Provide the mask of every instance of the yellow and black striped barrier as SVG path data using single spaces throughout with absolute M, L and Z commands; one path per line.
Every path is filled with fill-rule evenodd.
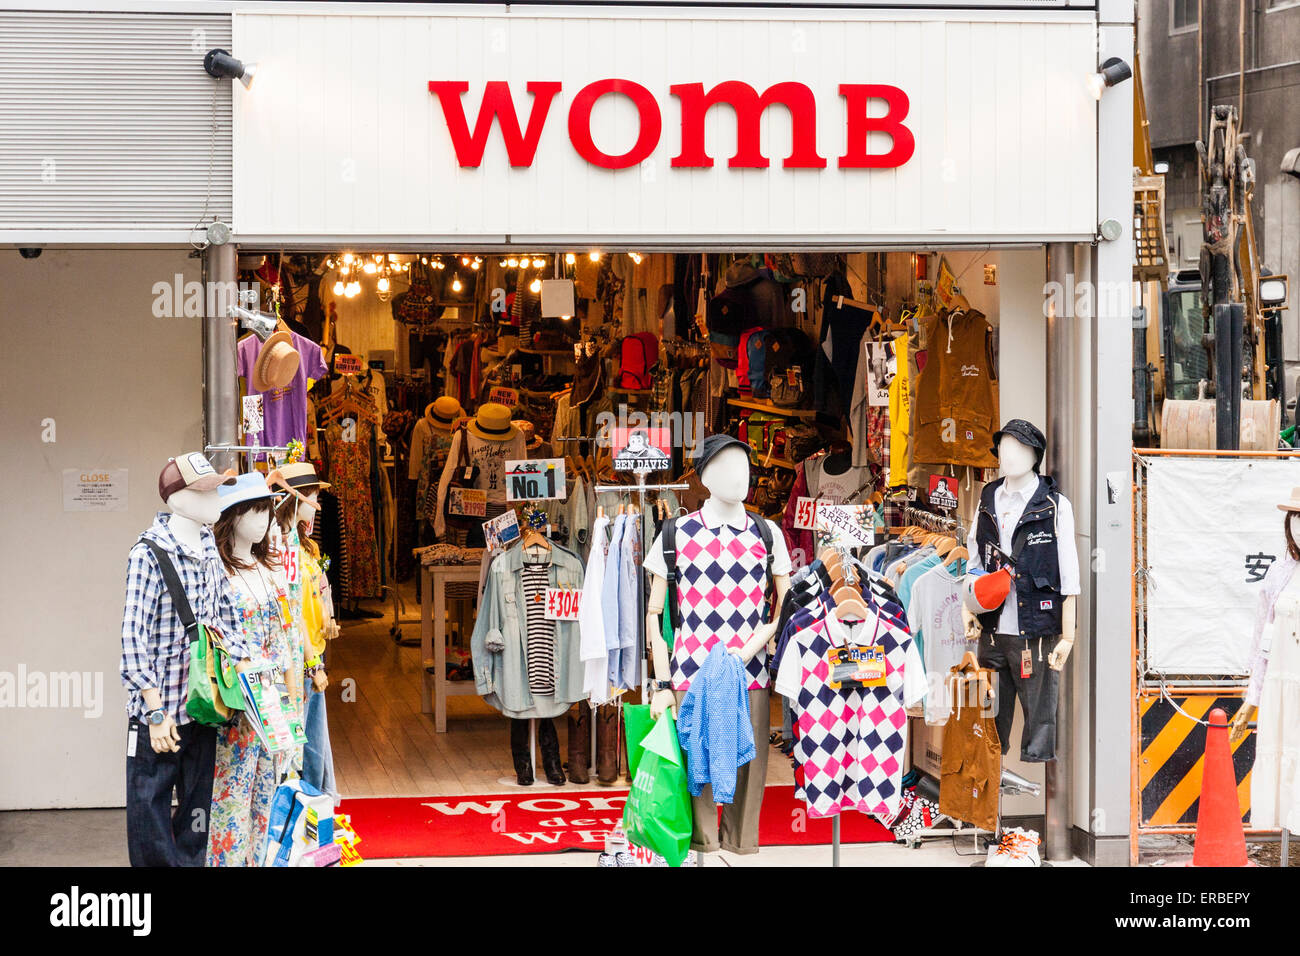
M 1167 700 L 1157 695 L 1139 697 L 1140 749 L 1138 760 L 1138 783 L 1141 799 L 1141 826 L 1148 827 L 1196 825 L 1205 753 L 1206 727 L 1195 721 L 1204 720 L 1213 708 L 1222 708 L 1230 719 L 1242 703 L 1241 696 L 1221 696 L 1211 693 L 1170 697 L 1188 716 L 1181 713 Z M 1248 821 L 1250 804 L 1250 774 L 1255 754 L 1255 737 L 1252 731 L 1233 747 L 1233 761 L 1243 822 Z

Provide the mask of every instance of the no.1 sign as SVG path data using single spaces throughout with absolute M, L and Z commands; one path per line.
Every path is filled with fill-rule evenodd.
M 546 594 L 545 619 L 576 621 L 578 617 L 582 591 L 575 589 L 548 588 Z
M 566 498 L 564 458 L 529 460 L 506 460 L 505 465 L 505 478 L 508 501 L 531 501 Z

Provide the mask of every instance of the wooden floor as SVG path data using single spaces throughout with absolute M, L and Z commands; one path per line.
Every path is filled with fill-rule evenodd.
M 510 752 L 508 720 L 476 696 L 449 697 L 447 733 L 435 733 L 433 716 L 420 713 L 420 647 L 401 647 L 391 638 L 392 603 L 363 602 L 366 609 L 385 612 L 383 618 L 343 623 L 342 635 L 330 644 L 327 709 L 337 782 L 342 797 L 423 796 L 517 791 Z M 789 761 L 773 749 L 769 757 L 768 783 L 790 783 Z M 598 782 L 557 788 L 547 783 L 537 767 L 533 791 L 599 788 Z M 404 619 L 417 620 L 419 612 L 412 585 L 402 587 L 407 606 Z M 562 756 L 567 762 L 567 720 L 556 718 Z M 419 623 L 402 623 L 403 639 L 419 638 Z M 780 727 L 780 713 L 774 708 L 774 726 Z

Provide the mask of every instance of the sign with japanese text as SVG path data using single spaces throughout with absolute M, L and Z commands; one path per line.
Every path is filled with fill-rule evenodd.
M 1295 460 L 1160 457 L 1148 460 L 1146 543 L 1147 670 L 1197 676 L 1241 676 L 1249 673 L 1251 644 L 1263 581 L 1270 568 L 1285 558 L 1284 513 L 1275 506 L 1289 500 L 1298 478 Z M 1096 565 L 1106 557 L 1100 554 L 1093 559 L 1096 572 L 1122 570 Z M 1110 560 L 1127 565 L 1128 554 Z M 1296 518 L 1296 534 L 1300 538 L 1300 518 Z
M 508 502 L 564 499 L 566 494 L 565 462 L 563 458 L 548 459 L 509 460 L 505 461 L 505 480 Z
M 95 511 L 118 512 L 126 511 L 128 506 L 128 469 L 70 469 L 63 469 L 63 495 L 65 512 L 80 512 Z
M 459 488 L 448 488 L 448 510 L 450 514 L 471 517 L 486 517 L 486 491 L 477 489 Z
M 502 514 L 484 523 L 483 528 L 485 540 L 485 545 L 488 549 L 503 548 L 519 538 L 521 533 L 516 513 L 512 507 Z

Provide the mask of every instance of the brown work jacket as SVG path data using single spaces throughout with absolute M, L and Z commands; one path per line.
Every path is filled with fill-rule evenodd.
M 926 321 L 927 362 L 920 374 L 913 410 L 912 460 L 919 463 L 962 465 L 976 467 L 997 467 L 997 460 L 992 451 L 992 435 L 999 421 L 995 384 L 996 373 L 992 351 L 992 329 L 981 312 L 971 311 L 943 313 Z

